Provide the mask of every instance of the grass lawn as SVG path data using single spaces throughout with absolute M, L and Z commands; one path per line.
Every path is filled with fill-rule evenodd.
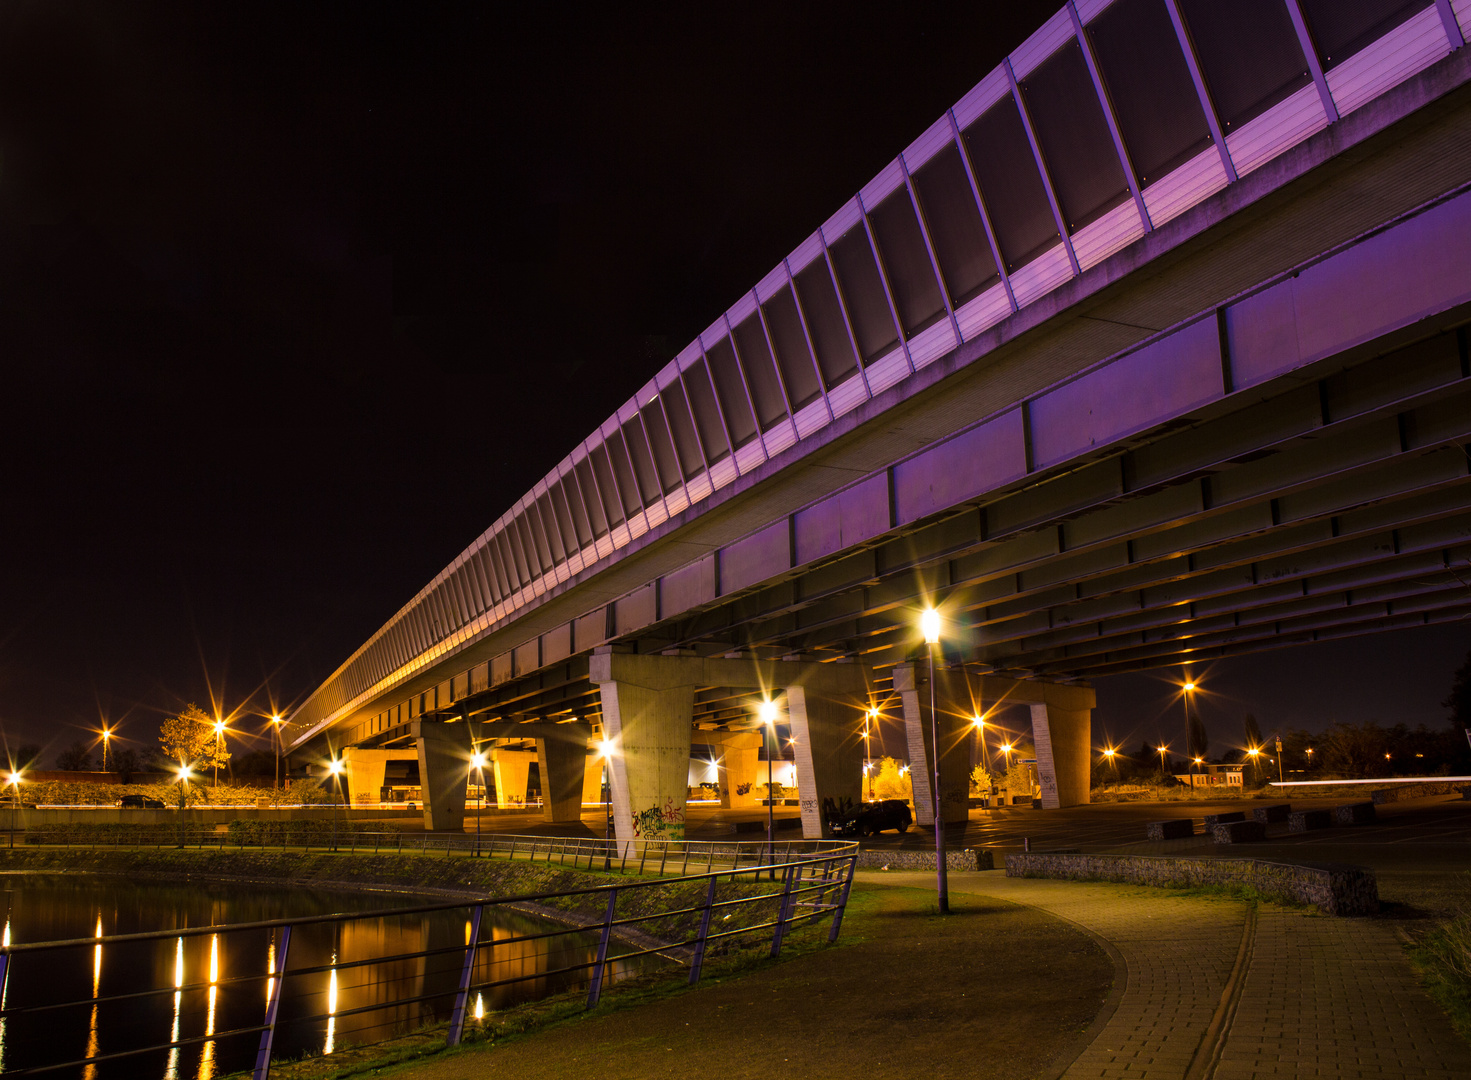
M 973 895 L 952 896 L 952 916 L 935 915 L 933 891 L 860 882 L 855 887 L 839 946 L 828 948 L 812 930 L 801 935 L 793 954 L 780 961 L 716 966 L 693 991 L 671 982 L 657 989 L 611 991 L 597 1011 L 552 1017 L 529 1031 L 390 1067 L 365 1061 L 322 1075 L 392 1076 L 401 1080 L 437 1080 L 497 1076 L 528 1080 L 596 1076 L 610 1080 L 670 1076 L 860 1078 L 1031 1078 L 1071 1059 L 1114 982 L 1113 964 L 1096 942 L 1069 924 L 1028 908 Z

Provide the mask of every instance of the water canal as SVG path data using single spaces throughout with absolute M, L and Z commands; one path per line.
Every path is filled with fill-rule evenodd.
M 252 1066 L 259 1035 L 211 1036 L 262 1022 L 280 931 L 261 929 L 15 954 L 0 993 L 0 1007 L 8 1011 L 71 1001 L 67 1008 L 0 1015 L 0 1069 L 6 1072 L 197 1038 L 198 1042 L 50 1074 L 104 1080 L 123 1077 L 204 1080 Z M 293 931 L 274 1058 L 294 1058 L 388 1038 L 448 1017 L 470 931 L 463 909 L 300 926 Z M 0 875 L 0 915 L 6 944 L 86 938 L 410 906 L 419 900 L 400 894 L 138 881 L 111 876 Z M 480 949 L 474 983 L 527 975 L 525 981 L 472 994 L 471 1018 L 580 985 L 581 973 L 543 975 L 594 958 L 594 937 L 574 935 Z M 549 928 L 534 918 L 487 909 L 481 942 L 500 941 Z M 372 957 L 399 957 L 366 967 L 338 967 Z M 152 996 L 106 1000 L 151 989 L 166 991 Z M 409 956 L 432 949 L 446 949 L 438 955 Z M 291 1020 L 319 1013 L 319 1020 Z M 406 1004 L 400 998 L 430 998 Z

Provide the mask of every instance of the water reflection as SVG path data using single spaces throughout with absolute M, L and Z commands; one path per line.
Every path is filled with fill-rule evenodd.
M 229 1034 L 261 1023 L 274 991 L 282 1003 L 274 1047 L 277 1058 L 338 1051 L 350 1045 L 390 1038 L 448 1018 L 461 975 L 470 928 L 461 909 L 431 914 L 296 926 L 285 957 L 279 930 L 169 937 L 160 941 L 87 945 L 66 952 L 17 956 L 0 987 L 0 1009 L 72 1000 L 79 1007 L 0 1018 L 0 1070 L 21 1068 L 165 1042 L 179 1045 L 86 1068 L 88 1080 L 151 1075 L 166 1080 L 210 1080 L 252 1064 L 259 1033 Z M 116 879 L 0 875 L 6 917 L 4 941 L 62 940 L 372 909 L 412 900 L 371 894 L 148 884 Z M 473 971 L 474 983 L 524 976 L 522 983 L 475 992 L 471 1013 L 480 1025 L 493 1010 L 583 984 L 584 974 L 547 976 L 546 971 L 584 963 L 593 956 L 591 936 L 509 943 L 508 939 L 545 930 L 547 925 L 526 917 L 486 910 Z M 106 1000 L 150 988 L 165 990 L 161 995 Z M 403 957 L 359 966 L 357 961 L 382 956 Z M 614 979 L 627 965 L 614 961 Z
M 174 972 L 173 1017 L 169 1043 L 177 1043 L 180 1035 L 180 1015 L 184 974 L 184 941 L 181 936 L 176 941 Z M 179 1048 L 172 1045 L 168 1052 L 168 1059 L 165 1071 L 165 1080 L 177 1080 L 178 1074 Z

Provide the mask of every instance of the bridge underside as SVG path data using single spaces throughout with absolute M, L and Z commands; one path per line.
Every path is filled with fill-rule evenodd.
M 752 782 L 761 739 L 758 709 L 767 698 L 806 724 L 834 765 L 794 762 L 803 801 L 856 794 L 863 710 L 887 703 L 904 710 L 916 780 L 929 756 L 918 613 L 932 605 L 944 615 L 936 685 L 940 714 L 963 718 L 1003 693 L 1029 693 L 1053 761 L 1049 802 L 1074 802 L 1088 700 L 1048 701 L 1098 675 L 1196 663 L 1242 653 L 1461 619 L 1471 615 L 1471 192 L 1471 88 L 1436 91 L 1436 79 L 1464 82 L 1465 50 L 1398 94 L 1396 118 L 1354 143 L 1353 127 L 1377 124 L 1367 107 L 1281 158 L 1289 183 L 1259 171 L 1116 257 L 1061 289 L 1051 309 L 1041 301 L 833 424 L 810 446 L 799 445 L 596 564 L 537 593 L 518 613 L 412 647 L 391 674 L 363 684 L 335 676 L 293 723 L 293 755 L 384 751 L 459 764 L 425 788 L 462 787 L 472 746 L 492 748 L 508 776 L 538 757 L 552 816 L 572 814 L 571 769 L 549 746 L 618 738 L 638 748 L 645 719 L 665 734 L 609 769 L 621 838 L 681 815 L 690 746 L 719 747 L 724 789 Z M 682 670 L 662 691 L 599 674 L 602 660 Z M 453 796 L 433 801 L 432 825 L 458 824 Z M 434 756 L 428 743 L 460 724 L 454 751 Z M 939 754 L 948 773 L 961 737 L 953 727 Z M 580 734 L 548 742 L 532 730 L 553 726 Z

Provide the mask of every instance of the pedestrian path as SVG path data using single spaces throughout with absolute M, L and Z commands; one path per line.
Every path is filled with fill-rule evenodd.
M 951 875 L 951 891 L 976 893 L 1031 906 L 1068 919 L 1106 942 L 1125 972 L 1123 987 L 1095 1022 L 1092 1043 L 1061 1074 L 1065 1079 L 1122 1077 L 1143 1080 L 1253 1080 L 1260 1078 L 1471 1079 L 1471 1049 L 1420 987 L 1391 924 L 1377 920 L 1333 918 L 1312 912 L 1209 898 L 1177 896 L 1130 886 L 1009 878 L 994 872 Z

